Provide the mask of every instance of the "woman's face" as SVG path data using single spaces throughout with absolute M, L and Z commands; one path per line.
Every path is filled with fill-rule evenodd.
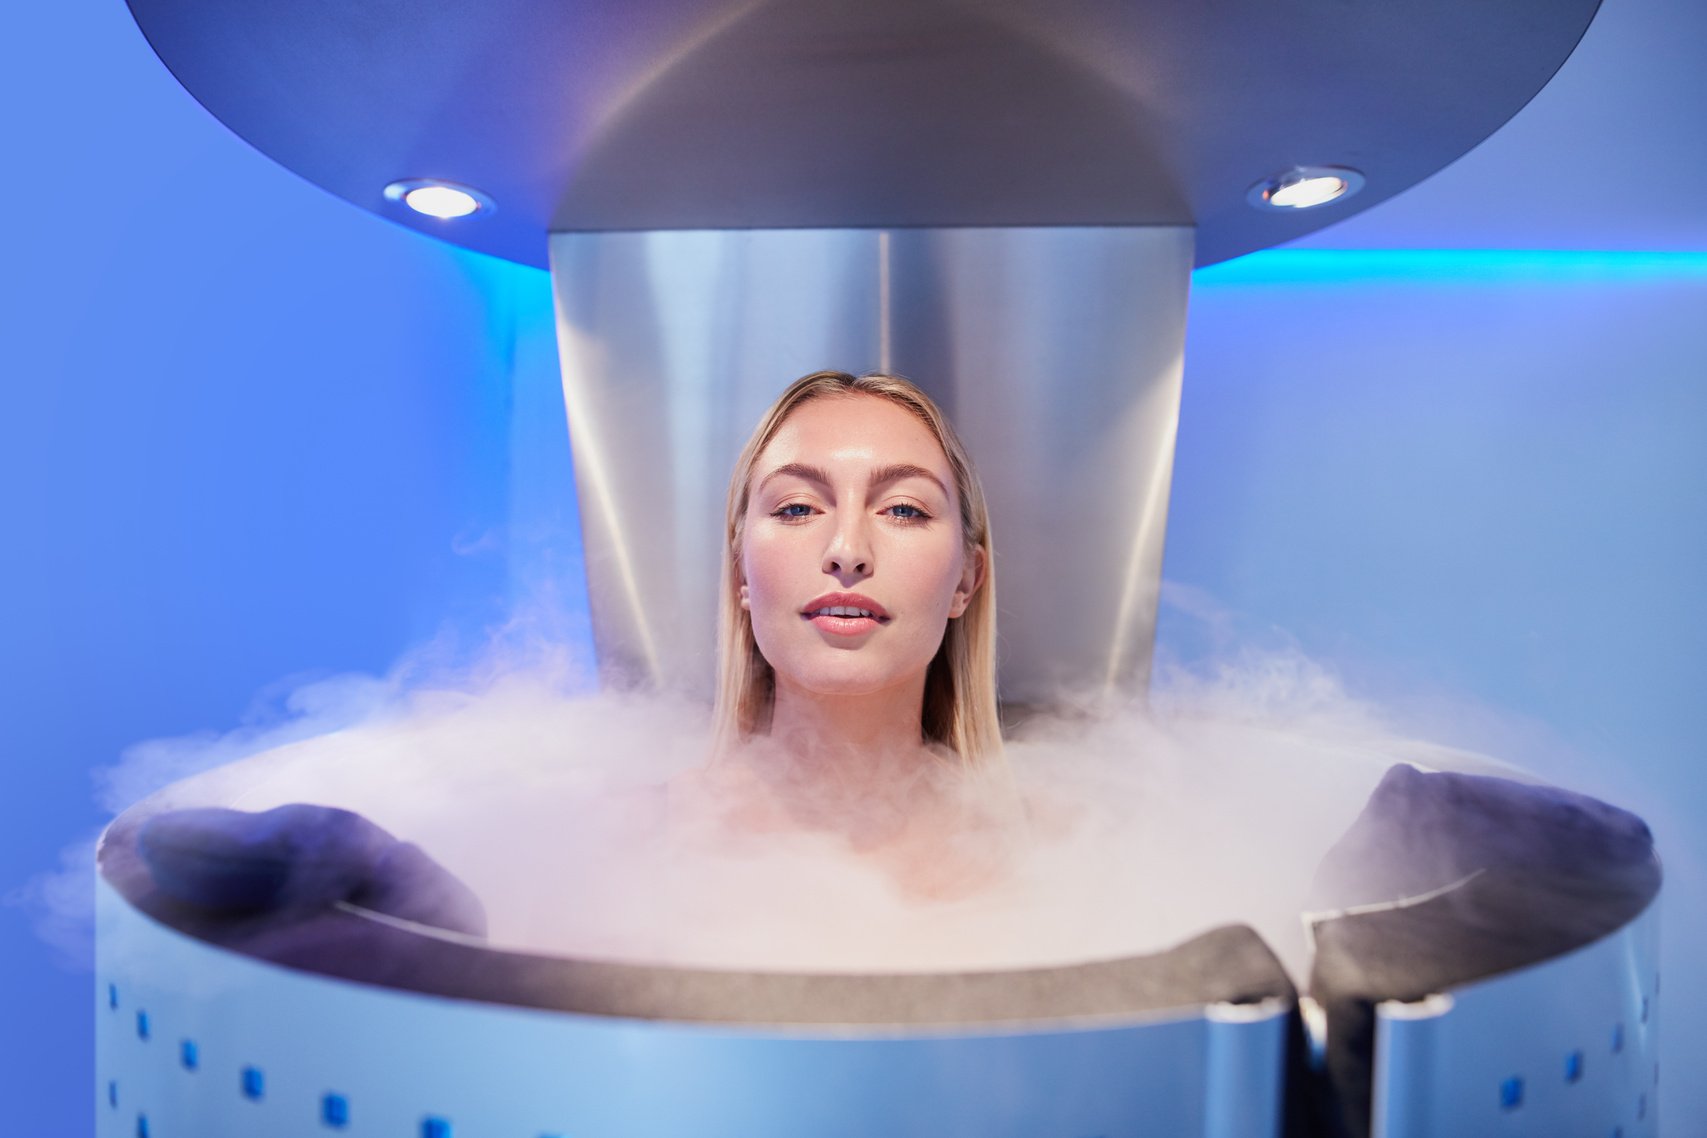
M 963 613 L 982 576 L 981 551 L 966 553 L 951 467 L 931 431 L 907 409 L 885 398 L 859 393 L 813 399 L 786 418 L 754 465 L 742 546 L 742 605 L 749 609 L 758 647 L 782 684 L 818 694 L 867 694 L 919 684 L 942 641 L 948 620 Z

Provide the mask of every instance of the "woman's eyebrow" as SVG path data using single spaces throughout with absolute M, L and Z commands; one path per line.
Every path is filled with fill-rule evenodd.
M 933 483 L 945 497 L 949 496 L 947 488 L 936 474 L 925 468 L 913 464 L 899 463 L 878 468 L 872 472 L 871 480 L 872 486 L 881 486 L 908 478 L 917 477 L 926 479 Z
M 785 464 L 774 469 L 761 480 L 757 489 L 761 491 L 771 481 L 779 477 L 792 476 L 827 487 L 830 483 L 829 475 L 822 469 L 802 463 L 795 462 Z
M 938 476 L 926 468 L 911 463 L 896 463 L 873 469 L 871 476 L 871 486 L 877 487 L 912 477 L 919 477 L 929 480 L 947 497 L 949 491 Z M 778 477 L 793 476 L 826 487 L 831 485 L 830 476 L 821 468 L 797 462 L 785 464 L 774 469 L 761 480 L 757 489 L 761 491 L 769 482 Z

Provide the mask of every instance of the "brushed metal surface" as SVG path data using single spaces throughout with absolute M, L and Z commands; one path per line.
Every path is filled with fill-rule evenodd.
M 1377 203 L 1434 173 L 1482 141 L 1526 104 L 1573 51 L 1599 0 L 1531 0 L 1356 3 L 1339 0 L 501 0 L 481 3 L 282 0 L 259 6 L 205 0 L 127 0 L 148 41 L 184 86 L 230 128 L 285 166 L 359 206 L 474 249 L 543 266 L 547 231 L 785 227 L 1196 225 L 1200 265 L 1293 239 Z M 1369 177 L 1365 191 L 1344 202 L 1297 214 L 1258 213 L 1244 202 L 1250 184 L 1296 165 L 1351 165 Z M 382 198 L 386 183 L 429 175 L 479 187 L 498 203 L 494 214 L 455 225 L 424 218 Z
M 167 1135 L 183 1138 L 293 1138 L 322 1132 L 328 1094 L 341 1099 L 351 1133 L 382 1135 L 446 1134 L 631 1138 L 640 1135 L 700 1135 L 706 1138 L 791 1138 L 811 1134 L 1050 1136 L 1272 1138 L 1279 1132 L 1278 1082 L 1288 1023 L 1286 1001 L 1272 1001 L 1232 1018 L 1215 1006 L 1182 1008 L 1153 1016 L 915 1028 L 823 1025 L 706 1024 L 542 1011 L 422 995 L 275 966 L 197 940 L 141 915 L 103 879 L 96 884 L 95 1133 L 102 1138 Z M 193 1069 L 181 1060 L 186 1041 L 196 1048 Z M 1242 1101 L 1236 1113 L 1207 1106 Z
M 1175 433 L 1193 233 L 1188 227 L 1108 229 L 741 231 L 553 235 L 552 252 L 563 374 L 583 527 L 595 639 L 602 667 L 658 685 L 707 692 L 713 679 L 714 620 L 724 496 L 732 462 L 760 414 L 789 381 L 817 369 L 897 371 L 917 380 L 942 403 L 972 452 L 990 499 L 998 589 L 1002 696 L 1011 703 L 1048 704 L 1073 696 L 1139 692 L 1147 680 Z
M 1648 1138 L 1658 1132 L 1658 1086 L 1659 906 L 1657 901 L 1621 929 L 1584 948 L 1555 959 L 1411 1004 L 1388 1002 L 1377 1007 L 1372 1138 L 1457 1138 L 1464 1135 L 1500 1135 L 1520 1138 L 1606 1137 Z

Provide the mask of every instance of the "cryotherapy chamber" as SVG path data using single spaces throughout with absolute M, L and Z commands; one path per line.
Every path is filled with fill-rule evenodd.
M 1441 4 L 1422 11 L 1338 7 L 1287 14 L 1269 5 L 777 2 L 550 5 L 399 10 L 286 3 L 256 14 L 196 0 L 130 0 L 137 22 L 174 73 L 215 115 L 288 168 L 380 215 L 552 272 L 597 651 L 610 673 L 676 690 L 705 690 L 711 661 L 712 582 L 688 569 L 715 555 L 724 475 L 749 426 L 787 379 L 825 366 L 913 375 L 944 405 L 980 462 L 1002 551 L 1003 700 L 1018 719 L 1070 692 L 1120 696 L 1143 692 L 1148 676 L 1192 269 L 1298 236 L 1413 185 L 1493 132 L 1549 79 L 1593 17 L 1594 3 Z M 157 814 L 240 801 L 241 766 L 171 788 L 120 817 L 103 839 L 99 887 L 97 1115 L 101 1134 L 777 1134 L 1275 1135 L 1652 1134 L 1656 1129 L 1657 866 L 1640 822 L 1576 797 L 1397 772 L 1326 868 L 1353 866 L 1367 829 L 1409 836 L 1414 873 L 1375 883 L 1348 872 L 1313 926 L 1315 964 L 1302 993 L 1250 929 L 1212 927 L 1164 952 L 1031 969 L 890 976 L 671 968 L 505 952 L 413 905 L 407 889 L 360 879 L 314 914 L 229 916 L 186 902 L 142 857 L 142 833 Z M 1124 505 L 1091 535 L 1064 525 L 1058 505 L 1114 485 Z M 461 189 L 458 222 L 410 213 L 412 193 Z M 1489 842 L 1512 816 L 1543 818 L 1534 844 Z M 293 873 L 262 850 L 245 873 Z M 1328 198 L 1314 210 L 1285 204 L 1313 188 Z M 1446 829 L 1406 831 L 1431 812 Z
M 1656 1133 L 1656 863 L 1640 822 L 1584 799 L 1504 781 L 1395 767 L 1325 863 L 1344 908 L 1312 914 L 1315 962 L 1303 995 L 1252 927 L 1210 927 L 1162 951 L 1021 967 L 901 972 L 689 967 L 497 948 L 461 920 L 455 884 L 423 870 L 414 847 L 380 834 L 359 857 L 338 833 L 288 851 L 263 835 L 211 874 L 227 892 L 276 873 L 287 891 L 337 873 L 336 885 L 271 907 L 239 906 L 183 889 L 206 846 L 162 853 L 158 824 L 237 800 L 293 763 L 283 748 L 177 783 L 121 815 L 103 838 L 98 902 L 97 1065 L 100 1134 L 298 1134 L 330 1129 L 375 1134 L 798 1134 L 1409 1135 Z M 1537 806 L 1552 824 L 1537 842 L 1514 849 L 1485 841 L 1483 822 L 1533 822 Z M 1404 880 L 1359 880 L 1375 837 L 1405 845 Z M 1399 903 L 1354 903 L 1372 884 Z M 1427 825 L 1439 813 L 1470 816 L 1469 826 Z

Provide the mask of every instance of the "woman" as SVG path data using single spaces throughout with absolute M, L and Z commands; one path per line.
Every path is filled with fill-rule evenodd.
M 725 824 L 748 832 L 793 828 L 832 830 L 883 861 L 912 889 L 933 892 L 945 888 L 945 874 L 918 863 L 991 827 L 991 787 L 1005 784 L 995 685 L 995 609 L 989 524 L 984 496 L 964 447 L 930 397 L 901 377 L 823 371 L 798 379 L 768 409 L 735 463 L 728 496 L 720 598 L 720 646 L 713 763 L 675 786 L 676 797 L 717 801 Z M 968 866 L 956 855 L 950 876 L 962 883 Z

